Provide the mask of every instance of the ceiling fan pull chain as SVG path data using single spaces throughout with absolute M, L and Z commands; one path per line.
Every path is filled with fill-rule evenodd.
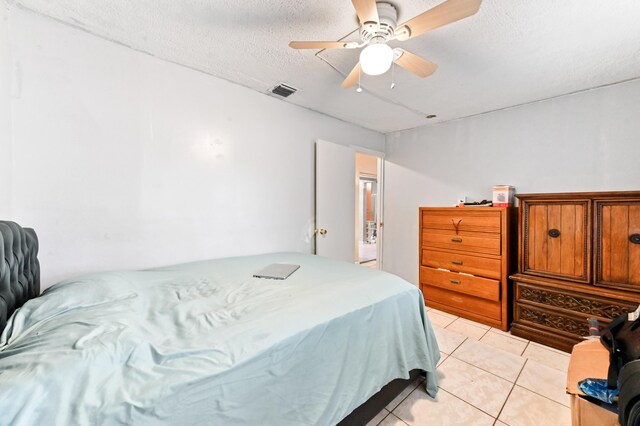
M 395 88 L 395 80 L 394 76 L 395 62 L 392 62 L 391 69 L 391 83 L 390 88 L 393 89 Z
M 359 68 L 358 71 L 358 86 L 356 90 L 357 93 L 361 93 L 362 92 L 361 83 L 361 68 Z

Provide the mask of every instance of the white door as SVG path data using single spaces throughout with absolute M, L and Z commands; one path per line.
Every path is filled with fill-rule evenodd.
M 315 168 L 316 172 L 315 226 L 316 230 L 315 240 L 316 248 L 316 254 L 334 259 L 355 262 L 354 242 L 355 234 L 355 205 L 354 201 L 356 196 L 355 185 L 355 152 L 353 148 L 324 141 L 318 139 L 316 146 Z
M 379 156 L 377 181 L 378 183 L 376 204 L 377 218 L 377 230 L 376 249 L 377 269 L 383 269 L 383 249 L 384 227 L 384 159 Z

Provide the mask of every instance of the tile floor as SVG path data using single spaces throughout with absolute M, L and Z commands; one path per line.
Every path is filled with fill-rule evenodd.
M 433 309 L 427 308 L 437 339 L 441 353 L 441 359 L 438 365 L 439 391 L 435 400 L 426 395 L 421 378 L 412 384 L 374 418 L 367 426 L 446 425 L 486 425 L 490 426 L 571 425 L 569 399 L 565 392 L 565 382 L 569 359 L 569 354 L 517 337 L 497 329 Z

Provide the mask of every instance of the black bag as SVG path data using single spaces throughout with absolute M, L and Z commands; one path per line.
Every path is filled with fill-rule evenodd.
M 619 316 L 604 329 L 601 335 L 601 342 L 607 348 L 610 353 L 610 362 L 607 380 L 609 388 L 617 388 L 618 375 L 623 365 L 635 360 L 640 359 L 640 318 L 633 321 L 628 321 L 628 315 L 624 314 Z
M 636 426 L 640 425 L 640 360 L 636 360 L 625 364 L 620 372 L 620 388 L 618 404 L 618 418 L 621 426 Z
M 624 314 L 618 317 L 603 330 L 600 341 L 610 352 L 610 362 L 608 371 L 607 384 L 609 388 L 617 388 L 619 376 L 620 387 L 618 405 L 618 417 L 621 426 L 640 426 L 640 317 L 634 321 L 628 321 L 628 315 Z

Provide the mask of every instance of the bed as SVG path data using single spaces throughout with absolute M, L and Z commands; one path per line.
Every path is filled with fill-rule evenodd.
M 212 260 L 140 271 L 122 271 L 88 275 L 60 282 L 37 297 L 39 286 L 38 245 L 36 233 L 9 222 L 0 222 L 0 259 L 5 259 L 0 268 L 0 327 L 8 316 L 0 342 L 0 424 L 117 424 L 332 425 L 347 422 L 379 395 L 384 386 L 409 377 L 409 371 L 426 372 L 425 391 L 434 397 L 437 390 L 435 367 L 440 355 L 419 289 L 391 274 L 307 254 L 282 253 Z M 255 279 L 252 274 L 270 263 L 300 264 L 300 269 L 285 280 Z

